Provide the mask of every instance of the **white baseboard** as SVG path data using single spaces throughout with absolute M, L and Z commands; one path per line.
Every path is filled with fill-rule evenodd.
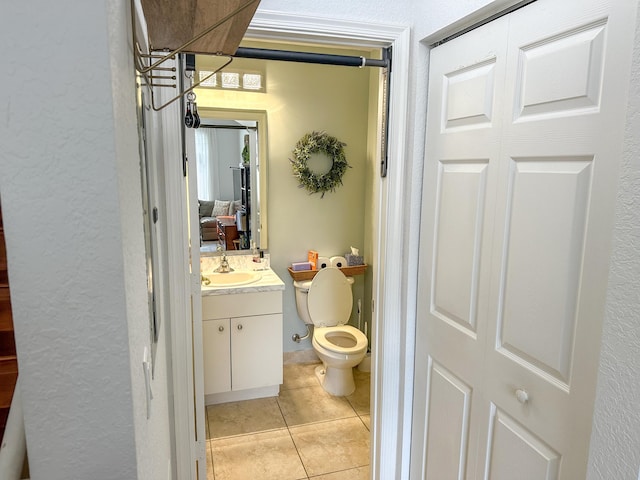
M 278 396 L 280 387 L 279 385 L 249 389 L 211 394 L 205 395 L 205 405 L 212 405 L 222 403 L 268 397 Z

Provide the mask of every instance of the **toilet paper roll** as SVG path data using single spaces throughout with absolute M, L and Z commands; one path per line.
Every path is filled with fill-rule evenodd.
M 319 270 L 328 267 L 332 266 L 331 262 L 329 257 L 318 257 L 318 261 L 317 268 Z
M 331 266 L 341 268 L 341 267 L 345 267 L 347 266 L 347 262 L 344 256 L 334 256 L 330 258 Z

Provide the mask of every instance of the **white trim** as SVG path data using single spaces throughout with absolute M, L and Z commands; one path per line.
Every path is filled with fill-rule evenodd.
M 411 438 L 412 395 L 413 337 L 406 334 L 413 329 L 406 324 L 410 316 L 408 312 L 414 308 L 407 304 L 407 265 L 402 261 L 405 242 L 402 234 L 397 233 L 408 231 L 405 227 L 410 196 L 407 155 L 407 126 L 410 32 L 407 28 L 393 43 L 393 60 L 391 80 L 388 148 L 389 152 L 388 178 L 383 183 L 378 224 L 383 226 L 379 232 L 378 249 L 376 261 L 380 268 L 377 279 L 378 290 L 375 296 L 379 300 L 373 332 L 375 385 L 373 421 L 374 427 L 374 479 L 405 478 L 408 467 L 408 456 L 402 452 L 408 452 Z
M 296 14 L 289 14 L 259 9 L 254 16 L 248 28 L 246 36 L 257 39 L 296 41 L 356 47 L 366 47 L 375 48 L 388 46 L 394 43 L 405 31 L 409 32 L 409 27 L 348 21 L 322 17 L 304 16 Z
M 204 395 L 204 403 L 207 405 L 212 405 L 231 402 L 270 397 L 275 397 L 279 395 L 280 389 L 280 385 L 273 385 L 264 387 L 252 388 L 241 390 L 217 393 Z
M 174 102 L 160 112 L 163 135 L 163 151 L 166 211 L 162 218 L 166 222 L 168 295 L 168 315 L 164 320 L 170 323 L 171 359 L 173 401 L 173 422 L 177 478 L 197 479 L 195 460 L 199 453 L 196 441 L 196 414 L 194 406 L 193 343 L 193 334 L 191 318 L 191 276 L 189 271 L 188 230 L 188 221 L 186 207 L 186 183 L 182 174 L 182 149 L 180 102 Z M 171 93 L 158 89 L 157 93 L 161 101 L 166 100 Z
M 187 159 L 187 171 L 188 197 L 185 191 L 183 208 L 188 212 L 189 221 L 190 276 L 190 313 L 191 325 L 194 333 L 192 345 L 193 361 L 194 412 L 195 416 L 192 420 L 195 425 L 195 459 L 198 463 L 198 478 L 206 478 L 206 418 L 204 388 L 204 368 L 202 322 L 201 270 L 200 269 L 200 230 L 197 191 L 197 179 L 195 137 L 195 129 L 184 129 L 184 146 Z
M 407 131 L 410 38 L 410 27 L 362 23 L 327 18 L 309 17 L 258 10 L 247 31 L 247 37 L 273 40 L 284 40 L 376 48 L 393 46 L 393 63 L 390 89 L 389 148 L 389 175 L 380 181 L 378 250 L 374 255 L 374 297 L 377 301 L 372 332 L 374 371 L 372 386 L 372 403 L 373 421 L 371 471 L 373 479 L 400 479 L 406 477 L 408 470 L 408 458 L 406 454 L 410 444 L 411 404 L 411 375 L 407 375 L 405 367 L 412 363 L 413 347 L 406 337 L 407 330 L 399 320 L 408 309 L 406 295 L 402 288 L 406 274 L 402 261 L 384 262 L 386 258 L 402 259 L 403 237 L 397 233 L 402 232 L 409 195 L 405 175 L 405 150 Z
M 519 4 L 527 3 L 526 0 L 495 0 L 479 9 L 474 11 L 468 15 L 459 19 L 452 23 L 445 26 L 422 39 L 422 43 L 426 45 L 431 45 L 459 32 L 476 24 L 485 21 L 491 17 Z
M 20 390 L 20 377 L 18 377 L 15 387 L 8 415 L 5 426 L 4 435 L 1 440 L 0 449 L 0 478 L 7 480 L 20 480 L 27 453 L 26 446 L 26 438 L 24 420 Z

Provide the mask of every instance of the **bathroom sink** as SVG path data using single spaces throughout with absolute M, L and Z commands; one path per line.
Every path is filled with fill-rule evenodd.
M 214 287 L 237 286 L 250 284 L 260 280 L 262 276 L 260 272 L 246 271 L 234 271 L 236 272 L 222 273 L 212 273 L 204 276 L 204 278 L 209 280 L 209 284 L 205 281 L 201 282 L 203 286 Z

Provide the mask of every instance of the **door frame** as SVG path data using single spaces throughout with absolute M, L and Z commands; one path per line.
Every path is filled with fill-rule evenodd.
M 182 101 L 171 103 L 159 113 L 162 132 L 162 164 L 163 184 L 159 185 L 165 201 L 166 268 L 164 274 L 168 287 L 165 292 L 167 309 L 165 319 L 168 324 L 163 330 L 168 336 L 167 340 L 168 362 L 170 422 L 172 453 L 172 478 L 184 478 L 193 479 L 206 477 L 206 461 L 204 417 L 198 422 L 199 411 L 204 412 L 203 376 L 199 379 L 198 372 L 202 375 L 203 367 L 201 342 L 194 341 L 194 319 L 201 318 L 201 311 L 193 312 L 192 305 L 197 309 L 198 302 L 193 297 L 193 291 L 199 292 L 199 271 L 192 275 L 190 265 L 191 260 L 190 239 L 192 226 L 188 206 L 187 181 L 194 181 L 183 176 L 183 156 L 188 156 L 189 152 L 185 150 L 185 130 L 182 120 Z M 167 101 L 173 93 L 161 89 L 158 93 L 159 101 Z M 182 75 L 183 70 L 176 61 L 177 75 Z M 195 253 L 199 263 L 199 249 Z
M 393 47 L 393 73 L 390 87 L 388 156 L 389 160 L 389 172 L 387 178 L 379 178 L 379 230 L 374 254 L 373 279 L 373 298 L 377 299 L 373 319 L 372 338 L 373 358 L 372 404 L 373 408 L 372 457 L 371 469 L 373 478 L 401 478 L 403 451 L 410 441 L 410 430 L 401 426 L 410 424 L 411 409 L 406 407 L 405 389 L 411 387 L 411 377 L 405 382 L 405 346 L 413 341 L 404 337 L 406 329 L 397 327 L 398 312 L 407 311 L 406 299 L 401 286 L 406 275 L 401 262 L 384 262 L 384 258 L 394 258 L 403 248 L 403 238 L 395 232 L 404 232 L 405 212 L 408 205 L 405 153 L 407 133 L 410 38 L 410 27 L 374 24 L 269 12 L 257 12 L 248 28 L 247 37 L 275 40 L 291 40 L 327 44 L 376 48 Z M 178 338 L 182 340 L 172 342 L 174 348 L 173 363 L 181 365 L 183 371 L 186 359 L 191 357 L 185 341 L 192 332 L 185 321 Z M 174 389 L 175 412 L 188 412 L 189 416 L 193 415 L 193 389 Z M 175 195 L 167 199 L 167 213 L 181 215 L 184 204 Z M 178 460 L 177 470 L 182 473 L 188 466 Z M 176 439 L 176 449 L 186 439 L 187 431 L 184 436 Z M 173 299 L 180 304 L 188 305 L 188 298 Z M 184 278 L 171 280 L 185 285 L 190 282 Z M 174 245 L 175 250 L 187 252 L 186 246 Z M 191 417 L 187 423 L 193 425 L 196 419 Z M 187 294 L 187 289 L 178 289 Z

